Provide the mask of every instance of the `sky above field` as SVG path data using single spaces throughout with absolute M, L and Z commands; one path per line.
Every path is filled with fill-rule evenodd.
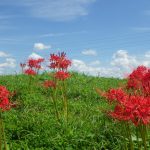
M 41 56 L 48 60 L 50 53 L 55 53 L 63 51 L 67 53 L 68 58 L 72 59 L 72 65 L 71 69 L 76 71 L 83 72 L 90 75 L 101 76 L 125 77 L 129 73 L 136 67 L 139 65 L 143 65 L 150 66 L 150 0 L 0 0 L 0 74 L 14 73 L 20 71 L 19 64 L 26 61 L 30 57 L 36 58 Z

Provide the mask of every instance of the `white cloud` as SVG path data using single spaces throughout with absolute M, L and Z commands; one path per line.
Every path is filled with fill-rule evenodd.
M 6 63 L 10 65 L 7 65 L 12 68 L 16 67 L 16 60 L 13 58 L 6 58 Z
M 0 65 L 0 74 L 4 74 L 8 71 L 5 70 L 8 68 L 8 69 L 17 67 L 16 66 L 16 60 L 15 59 L 10 57 L 10 55 L 2 51 L 0 51 L 0 57 L 6 60 L 3 61 L 5 62 L 1 62 Z
M 97 0 L 41 0 L 16 0 L 15 3 L 10 0 L 5 0 L 5 2 L 1 2 L 4 4 L 22 6 L 24 6 L 26 12 L 30 13 L 32 16 L 36 17 L 43 18 L 55 21 L 62 21 L 71 20 L 76 18 L 80 16 L 84 16 L 88 14 L 88 6 Z
M 39 50 L 43 50 L 51 48 L 51 46 L 49 45 L 45 45 L 42 43 L 35 43 L 34 45 L 34 49 Z
M 74 70 L 75 70 L 82 73 L 87 73 L 91 75 L 92 74 L 93 75 L 97 75 L 95 74 L 99 72 L 95 72 L 96 70 L 99 71 L 99 68 L 94 68 L 86 64 L 85 62 L 81 60 L 73 59 L 72 61 L 72 65 L 71 69 Z
M 122 72 L 121 71 L 119 68 L 115 67 L 100 67 L 102 66 L 97 67 L 96 64 L 94 67 L 94 65 L 92 66 L 90 65 L 91 63 L 88 64 L 81 60 L 73 59 L 72 61 L 72 65 L 71 70 L 78 71 L 76 72 L 84 73 L 90 75 L 96 76 L 111 77 L 119 77 L 119 78 L 123 77 L 124 73 Z
M 0 51 L 0 57 L 9 57 L 9 54 L 6 53 L 2 51 Z
M 104 67 L 101 65 L 99 60 L 87 63 L 83 62 L 85 61 L 74 59 L 73 61 L 72 68 L 70 68 L 79 72 L 83 72 L 87 74 L 96 76 L 98 75 L 108 77 L 116 77 L 123 78 L 128 74 L 135 68 L 140 65 L 144 65 L 148 67 L 150 67 L 150 51 L 149 51 L 139 58 L 128 54 L 129 53 L 125 50 L 118 50 L 113 54 L 112 59 L 110 62 L 110 65 L 107 65 L 107 67 Z
M 146 59 L 147 58 L 150 58 L 150 51 L 147 51 L 145 54 Z
M 123 50 L 118 50 L 113 56 L 113 58 L 111 62 L 111 65 L 117 67 L 121 69 L 121 71 L 128 72 L 132 71 L 135 68 L 140 65 L 144 65 L 145 66 L 150 67 L 150 51 L 148 51 L 143 55 L 142 55 L 139 57 L 137 57 L 129 55 L 127 51 Z
M 4 63 L 0 63 L 0 67 L 1 69 L 4 68 L 15 68 L 16 66 L 16 60 L 12 58 L 6 58 L 6 61 Z
M 150 51 L 148 51 L 143 55 L 145 56 L 141 59 L 142 60 L 138 62 L 142 62 L 140 63 L 145 66 L 150 67 Z
M 111 65 L 124 69 L 128 70 L 137 66 L 138 65 L 138 61 L 137 61 L 136 57 L 132 56 L 129 56 L 128 52 L 124 50 L 118 50 L 113 56 L 113 61 L 112 59 Z
M 33 53 L 27 57 L 30 59 L 39 59 L 43 58 L 43 57 L 35 53 Z
M 97 52 L 95 50 L 89 49 L 87 50 L 82 51 L 82 54 L 85 55 L 92 56 L 96 56 L 97 54 Z
M 100 65 L 100 61 L 98 60 L 94 61 L 89 64 L 91 66 Z

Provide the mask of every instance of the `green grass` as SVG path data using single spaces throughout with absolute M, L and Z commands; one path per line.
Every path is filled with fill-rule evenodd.
M 107 110 L 107 105 L 103 99 L 97 95 L 94 89 L 97 87 L 101 88 L 102 90 L 106 90 L 112 87 L 118 87 L 119 84 L 126 81 L 113 78 L 104 78 L 88 76 L 82 74 L 72 73 L 72 77 L 67 82 L 67 86 L 68 90 L 67 95 L 69 103 L 69 120 L 67 129 L 63 122 L 60 126 L 56 120 L 52 102 L 50 99 L 50 93 L 47 93 L 44 88 L 42 88 L 41 84 L 44 80 L 50 77 L 46 74 L 40 75 L 36 77 L 33 81 L 31 86 L 29 86 L 29 80 L 28 76 L 23 75 L 11 76 L 0 76 L 0 84 L 5 86 L 11 91 L 17 91 L 17 95 L 13 100 L 18 102 L 18 106 L 4 113 L 5 130 L 9 149 L 14 150 L 107 150 L 118 150 L 123 149 L 123 138 L 120 134 L 122 130 L 120 126 L 117 122 L 114 122 L 100 111 L 101 108 L 106 108 Z M 61 99 L 59 99 L 60 103 L 59 105 L 61 110 Z

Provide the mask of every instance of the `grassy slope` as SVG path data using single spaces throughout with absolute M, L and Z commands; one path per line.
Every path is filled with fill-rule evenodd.
M 17 90 L 17 94 L 16 98 L 20 105 L 16 108 L 4 113 L 5 126 L 7 139 L 10 149 L 15 150 L 48 150 L 52 149 L 77 150 L 86 150 L 109 149 L 121 149 L 122 137 L 119 136 L 120 129 L 118 123 L 112 123 L 111 120 L 101 113 L 100 108 L 107 108 L 106 103 L 96 93 L 94 89 L 96 87 L 106 90 L 111 87 L 117 87 L 120 83 L 125 81 L 111 78 L 102 78 L 87 76 L 75 73 L 74 73 L 71 79 L 68 80 L 68 91 L 67 95 L 69 100 L 69 124 L 67 129 L 62 125 L 58 125 L 55 119 L 53 105 L 49 97 L 50 97 L 48 93 L 41 87 L 41 84 L 44 80 L 49 78 L 48 75 L 42 75 L 36 78 L 33 83 L 31 88 L 28 84 L 29 81 L 27 76 L 19 75 L 21 76 L 0 76 L 0 84 L 6 86 L 11 91 Z

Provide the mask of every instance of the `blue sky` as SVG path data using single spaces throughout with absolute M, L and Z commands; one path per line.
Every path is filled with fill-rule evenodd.
M 30 56 L 36 57 L 38 55 L 48 59 L 50 53 L 61 51 L 65 51 L 68 57 L 72 59 L 73 64 L 71 69 L 93 75 L 121 77 L 125 76 L 128 73 L 134 68 L 139 65 L 143 65 L 150 66 L 150 1 L 148 0 L 140 1 L 142 0 L 66 0 L 1 0 L 0 3 L 0 67 L 0 73 L 11 73 L 15 71 L 19 72 L 19 63 L 25 61 Z

